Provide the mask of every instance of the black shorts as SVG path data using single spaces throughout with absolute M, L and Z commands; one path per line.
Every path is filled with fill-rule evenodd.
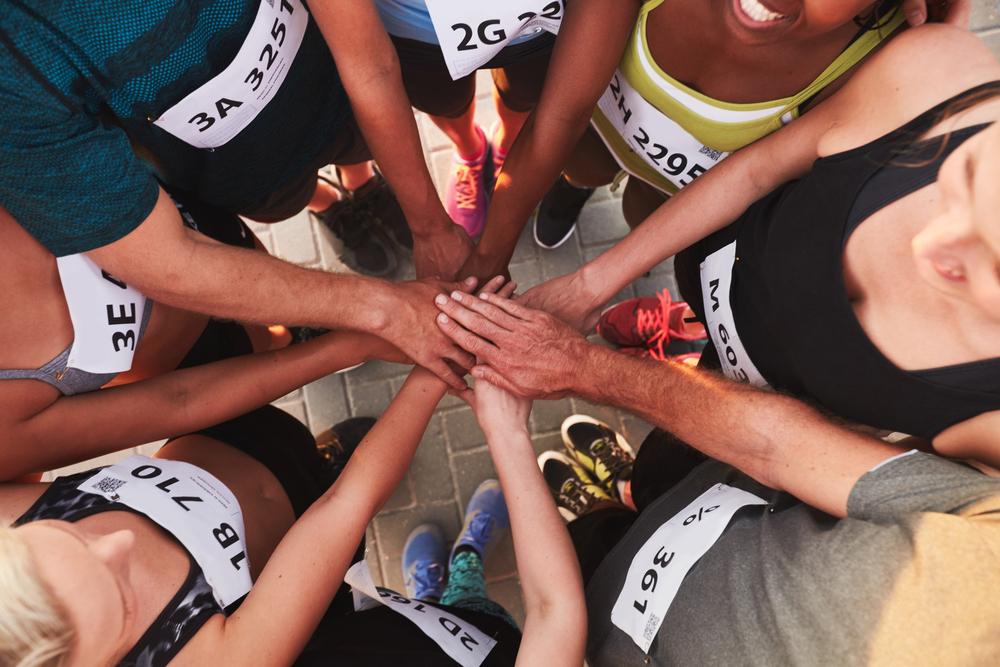
M 452 80 L 439 45 L 392 36 L 392 40 L 398 55 L 404 84 L 412 106 L 430 115 L 453 118 L 463 115 L 469 108 L 475 98 L 476 80 L 475 74 L 471 74 L 456 81 Z M 539 100 L 544 83 L 555 37 L 548 33 L 530 40 L 508 47 L 479 69 L 490 69 L 499 95 L 505 106 L 515 111 L 524 112 L 532 110 Z

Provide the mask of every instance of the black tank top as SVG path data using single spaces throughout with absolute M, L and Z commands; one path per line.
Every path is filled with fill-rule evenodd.
M 189 571 L 182 585 L 137 643 L 121 661 L 118 667 L 160 667 L 168 664 L 209 618 L 224 611 L 215 599 L 212 588 L 205 577 L 201 568 L 189 554 Z M 25 513 L 14 522 L 16 526 L 47 519 L 74 522 L 93 515 L 109 511 L 124 511 L 137 513 L 128 506 L 110 501 L 101 496 L 80 491 L 77 487 L 100 469 L 94 469 L 56 479 Z M 229 606 L 229 614 L 238 606 L 238 601 Z
M 931 439 L 948 427 L 981 414 L 1000 409 L 1000 358 L 920 371 L 904 371 L 884 356 L 861 328 L 849 300 L 843 276 L 843 251 L 848 236 L 863 220 L 886 205 L 934 181 L 943 158 L 985 124 L 921 142 L 918 138 L 937 123 L 943 111 L 963 95 L 980 91 L 1000 91 L 1000 81 L 981 85 L 943 102 L 894 131 L 863 146 L 816 160 L 809 174 L 784 185 L 752 205 L 737 221 L 684 251 L 677 264 L 690 274 L 707 256 L 735 241 L 736 251 L 730 294 L 731 308 L 740 339 L 755 366 L 771 386 L 813 400 L 839 416 L 868 425 Z M 679 275 L 677 281 L 686 287 L 683 294 L 704 322 L 704 309 L 697 276 Z

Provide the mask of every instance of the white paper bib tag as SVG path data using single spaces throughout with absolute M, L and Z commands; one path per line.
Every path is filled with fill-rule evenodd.
M 233 61 L 219 74 L 163 113 L 153 123 L 185 142 L 198 148 L 211 149 L 224 145 L 247 127 L 268 104 L 280 88 L 300 47 L 310 17 L 300 0 L 260 0 L 258 13 L 243 44 Z
M 74 339 L 69 353 L 68 366 L 94 374 L 118 373 L 130 370 L 146 306 L 146 298 L 137 290 L 101 270 L 92 260 L 81 254 L 57 257 L 57 266 L 74 331 Z
M 367 600 L 373 600 L 386 606 L 413 622 L 449 656 L 463 667 L 480 667 L 495 646 L 497 642 L 466 621 L 431 605 L 412 600 L 390 590 L 375 586 L 366 561 L 362 560 L 354 564 L 346 573 L 344 581 L 354 589 L 356 611 L 366 609 L 373 605 Z
M 157 459 L 136 455 L 116 464 L 105 468 L 78 486 L 79 491 L 100 495 L 111 501 L 123 504 L 143 514 L 170 533 L 184 546 L 201 568 L 219 604 L 224 608 L 251 590 L 250 566 L 245 548 L 246 539 L 242 512 L 237 499 L 221 481 L 199 467 L 183 462 Z
M 557 35 L 564 13 L 564 0 L 506 0 L 502 2 L 471 2 L 467 0 L 425 0 L 446 64 L 454 81 L 466 76 L 491 60 L 511 41 L 526 33 L 544 30 Z
M 659 172 L 677 188 L 682 188 L 726 157 L 728 153 L 717 151 L 704 145 L 680 125 L 665 115 L 634 90 L 620 71 L 616 70 L 610 84 L 598 101 L 598 107 L 633 152 L 639 156 L 651 167 Z
M 734 319 L 730 302 L 733 266 L 736 260 L 736 243 L 735 241 L 706 257 L 699 267 L 707 330 L 718 353 L 723 371 L 728 378 L 763 388 L 770 386 L 751 360 L 740 339 Z
M 613 624 L 627 634 L 647 654 L 668 610 L 689 570 L 717 541 L 735 513 L 742 507 L 750 505 L 767 505 L 766 501 L 751 493 L 720 483 L 712 487 L 657 529 L 636 554 L 629 568 L 624 585 L 612 610 L 611 619 Z

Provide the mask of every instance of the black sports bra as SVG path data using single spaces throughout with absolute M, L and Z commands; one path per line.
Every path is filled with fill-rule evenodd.
M 137 643 L 118 665 L 126 667 L 157 667 L 168 664 L 209 618 L 224 611 L 219 605 L 201 569 L 189 553 L 189 570 L 183 584 Z M 92 515 L 110 511 L 136 512 L 127 506 L 107 500 L 101 496 L 80 491 L 76 488 L 101 468 L 95 469 L 56 479 L 25 513 L 13 523 L 17 526 L 41 520 L 59 520 L 75 522 Z

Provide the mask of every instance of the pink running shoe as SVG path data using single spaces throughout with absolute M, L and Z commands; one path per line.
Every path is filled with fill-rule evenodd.
M 473 161 L 464 160 L 456 154 L 453 155 L 454 168 L 447 183 L 445 197 L 445 209 L 454 222 L 462 226 L 472 238 L 477 238 L 482 232 L 485 224 L 488 202 L 486 176 L 483 169 L 491 158 L 488 142 L 481 128 L 477 127 L 477 131 L 482 139 L 484 147 L 481 155 Z
M 603 312 L 597 325 L 597 333 L 607 341 L 624 348 L 648 348 L 654 358 L 662 359 L 667 356 L 665 351 L 671 340 L 702 340 L 707 338 L 704 326 L 697 322 L 686 322 L 685 314 L 692 315 L 686 302 L 672 302 L 668 290 L 663 290 L 655 296 L 630 299 L 609 308 Z

